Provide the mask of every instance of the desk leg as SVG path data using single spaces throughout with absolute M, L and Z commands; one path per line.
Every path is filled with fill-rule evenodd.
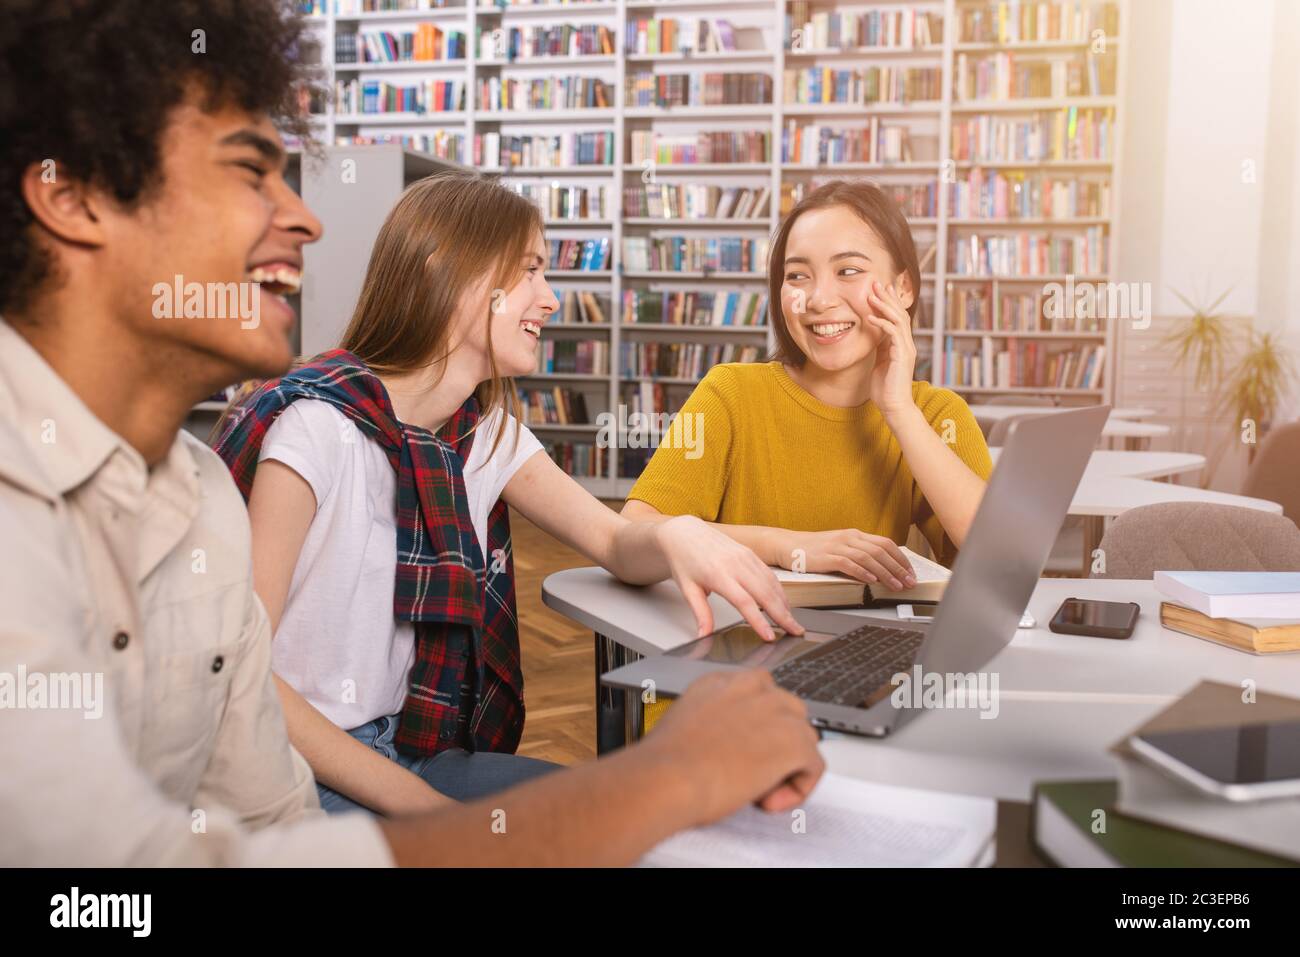
M 624 691 L 625 743 L 633 743 L 641 739 L 644 732 L 644 708 L 640 691 Z M 635 657 L 634 653 L 628 652 Z
M 643 711 L 639 693 L 632 691 L 624 691 L 601 684 L 600 678 L 602 674 L 639 659 L 640 655 L 596 632 L 594 636 L 596 696 L 597 750 L 598 755 L 606 754 L 641 736 L 643 725 Z
M 1099 547 L 1104 533 L 1105 523 L 1105 516 L 1083 516 L 1083 537 L 1084 557 L 1083 577 L 1089 577 L 1092 567 L 1094 551 Z

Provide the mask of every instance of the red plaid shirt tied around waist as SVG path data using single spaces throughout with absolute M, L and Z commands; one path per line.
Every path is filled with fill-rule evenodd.
M 508 509 L 502 499 L 490 511 L 486 562 L 470 517 L 462 470 L 480 417 L 477 400 L 472 396 L 437 433 L 398 422 L 383 384 L 360 359 L 343 349 L 326 352 L 284 377 L 266 382 L 231 416 L 215 446 L 247 502 L 265 435 L 278 415 L 294 401 L 305 398 L 330 402 L 384 451 L 397 474 L 397 543 L 394 618 L 414 623 L 416 652 L 395 744 L 407 753 L 432 754 L 454 745 L 468 750 L 515 751 L 523 729 L 524 709 Z

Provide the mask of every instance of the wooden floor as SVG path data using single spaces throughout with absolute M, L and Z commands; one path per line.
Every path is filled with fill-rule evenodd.
M 575 764 L 595 757 L 594 668 L 593 633 L 544 606 L 541 599 L 541 582 L 553 571 L 593 564 L 584 557 L 565 546 L 512 510 L 511 522 L 526 704 L 525 730 L 518 753 L 564 764 Z

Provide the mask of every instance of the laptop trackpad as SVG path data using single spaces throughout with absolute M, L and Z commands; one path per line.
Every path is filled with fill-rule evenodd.
M 804 636 L 793 636 L 775 627 L 776 641 L 766 641 L 749 626 L 742 622 L 667 652 L 666 656 L 707 663 L 743 667 L 759 667 L 769 670 L 837 636 L 831 633 L 806 630 Z

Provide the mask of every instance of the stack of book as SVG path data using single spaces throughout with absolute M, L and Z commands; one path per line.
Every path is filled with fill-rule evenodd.
M 952 123 L 951 157 L 959 163 L 978 162 L 1106 161 L 1110 159 L 1115 133 L 1115 117 L 1112 109 L 1083 109 L 1072 106 L 1060 110 L 1038 113 L 1030 117 L 1003 116 L 989 113 Z
M 590 420 L 585 396 L 580 390 L 557 387 L 551 389 L 519 387 L 518 393 L 523 413 L 523 424 L 589 424 Z
M 640 323 L 703 326 L 763 326 L 766 320 L 767 295 L 759 293 L 718 293 L 678 290 L 655 291 L 628 289 L 623 292 L 623 322 L 630 324 Z
M 626 268 L 635 271 L 689 271 L 750 273 L 762 268 L 766 261 L 768 240 L 764 239 L 745 239 L 730 237 L 700 239 L 677 236 L 656 237 L 624 237 L 623 252 Z
M 608 375 L 608 343 L 594 340 L 544 340 L 538 346 L 538 372 L 542 374 Z
M 674 379 L 699 379 L 713 366 L 720 363 L 753 362 L 760 358 L 760 349 L 755 346 L 737 346 L 733 344 L 657 343 L 623 342 L 621 346 L 621 374 L 624 378 L 645 377 L 660 377 Z
M 408 85 L 392 84 L 377 80 L 362 80 L 354 79 L 336 82 L 336 110 L 341 114 L 408 113 L 431 113 L 457 111 L 464 108 L 466 87 L 463 81 L 430 80 Z
M 835 69 L 824 67 L 786 70 L 784 76 L 785 102 L 792 104 L 843 104 L 870 105 L 880 103 L 911 103 L 939 101 L 942 97 L 942 69 L 926 67 L 872 67 L 856 69 Z
M 1169 599 L 1161 604 L 1161 623 L 1165 628 L 1255 654 L 1300 651 L 1300 573 L 1157 571 L 1154 577 L 1154 588 Z
M 938 187 L 935 182 L 917 184 L 895 185 L 882 184 L 881 189 L 892 198 L 904 215 L 909 218 L 932 218 L 938 215 Z
M 535 203 L 549 220 L 568 220 L 576 222 L 607 219 L 612 216 L 612 188 L 607 185 L 563 185 L 555 182 L 538 184 L 534 183 L 512 181 L 506 183 L 507 187 Z
M 624 192 L 624 216 L 663 219 L 702 219 L 707 218 L 764 220 L 769 216 L 770 187 L 723 187 L 701 184 L 687 184 L 651 183 L 646 185 L 625 187 Z
M 705 106 L 714 105 L 763 104 L 772 102 L 772 79 L 768 74 L 755 73 L 657 74 L 642 70 L 629 76 L 627 86 L 627 105 L 632 107 Z
M 414 32 L 369 31 L 356 34 L 336 33 L 336 63 L 356 63 L 361 52 L 360 61 L 367 63 L 384 63 L 464 60 L 466 55 L 465 34 L 461 31 L 445 31 L 433 24 L 421 24 Z
M 609 238 L 580 240 L 550 240 L 548 244 L 550 249 L 550 257 L 549 268 L 558 270 L 602 271 L 610 268 L 610 258 Z
M 493 77 L 478 80 L 476 105 L 483 111 L 529 111 L 608 108 L 612 105 L 612 86 L 598 78 L 573 75 L 549 77 L 528 80 Z
M 845 129 L 839 125 L 825 125 L 813 124 L 801 126 L 794 120 L 788 120 L 782 131 L 782 162 L 806 165 L 832 165 L 842 163 L 893 163 L 910 161 L 914 159 L 912 132 L 904 126 L 883 124 L 878 117 L 869 117 L 861 129 Z
M 443 159 L 459 163 L 464 162 L 466 138 L 464 133 L 447 130 L 438 130 L 426 133 L 373 133 L 335 136 L 335 145 L 367 145 L 394 144 Z
M 996 342 L 991 336 L 981 339 L 978 351 L 963 351 L 951 336 L 945 338 L 941 381 L 947 386 L 987 388 L 1046 387 L 1060 389 L 1097 389 L 1102 387 L 1106 348 L 1102 345 L 1087 345 L 1066 349 L 1034 340 L 1020 342 L 1013 335 Z
M 1102 226 L 1092 226 L 1071 237 L 1026 231 L 1018 233 L 980 236 L 975 234 L 951 238 L 949 242 L 949 273 L 959 276 L 1028 277 L 1069 274 L 1079 276 L 1100 275 L 1109 272 L 1107 234 Z
M 647 19 L 628 19 L 625 30 L 625 50 L 632 55 L 692 52 L 701 53 L 732 51 L 739 49 L 762 49 L 761 32 L 756 28 L 736 28 L 729 20 L 700 18 L 693 24 L 684 24 L 675 18 Z
M 766 163 L 770 161 L 770 134 L 766 131 L 730 131 L 704 132 L 675 135 L 648 130 L 633 130 L 630 135 L 630 163 L 644 167 L 648 164 L 667 165 L 681 165 L 711 163 Z
M 1133 741 L 1171 740 L 1174 736 L 1210 732 L 1227 742 L 1260 742 L 1260 730 L 1275 733 L 1280 741 L 1284 731 L 1300 723 L 1300 699 L 1259 692 L 1248 702 L 1240 686 L 1203 682 L 1110 749 L 1120 763 L 1117 780 L 1045 782 L 1035 788 L 1032 839 L 1049 859 L 1063 866 L 1096 867 L 1275 867 L 1300 865 L 1300 796 L 1286 796 L 1249 800 L 1229 800 L 1194 786 L 1189 780 L 1146 758 Z
M 1044 98 L 1060 99 L 1068 97 L 1113 95 L 1117 86 L 1114 57 L 1089 56 L 1084 60 L 1063 60 L 1023 59 L 1012 53 L 1001 52 L 987 56 L 968 56 L 964 52 L 957 55 L 955 71 L 954 99 L 965 102 L 998 101 Z
M 1075 0 L 1058 0 L 1054 2 L 1021 3 L 1014 0 L 1001 0 L 983 7 L 975 6 L 958 9 L 960 42 L 1007 43 L 1058 41 L 1092 41 L 1099 30 L 1105 37 L 1114 38 L 1119 34 L 1119 11 L 1116 3 L 1080 3 Z
M 564 324 L 603 324 L 607 322 L 606 297 L 594 292 L 588 291 L 567 290 L 563 294 L 559 323 Z
M 864 13 L 835 11 L 812 13 L 806 1 L 791 3 L 786 25 L 802 31 L 798 36 L 792 29 L 788 29 L 787 49 L 797 52 L 833 50 L 856 50 L 864 48 L 905 50 L 928 47 L 943 43 L 943 14 L 913 10 L 877 10 Z
M 668 388 L 660 383 L 643 380 L 639 382 L 625 385 L 623 395 L 624 402 L 629 413 L 657 414 L 662 413 L 674 416 L 679 412 L 685 400 L 685 395 L 679 394 L 670 398 Z M 674 389 L 675 393 L 683 393 L 683 389 Z
M 964 179 L 948 186 L 949 212 L 954 218 L 969 219 L 1011 220 L 1026 218 L 1059 219 L 1086 217 L 1107 218 L 1110 208 L 1110 185 L 1106 180 L 1087 181 L 1071 177 L 1053 177 L 1049 175 L 1028 175 L 1023 172 L 987 172 L 977 167 Z
M 478 32 L 479 61 L 488 63 L 504 61 L 511 62 L 552 57 L 598 55 L 612 55 L 615 51 L 615 35 L 611 29 L 602 25 L 559 25 L 487 30 L 480 27 Z
M 576 166 L 609 166 L 613 164 L 614 146 L 614 134 L 610 132 L 567 133 L 551 136 L 536 134 L 512 135 L 491 132 L 475 134 L 473 144 L 474 162 L 476 166 L 495 168 L 521 167 L 530 168 L 558 168 Z

